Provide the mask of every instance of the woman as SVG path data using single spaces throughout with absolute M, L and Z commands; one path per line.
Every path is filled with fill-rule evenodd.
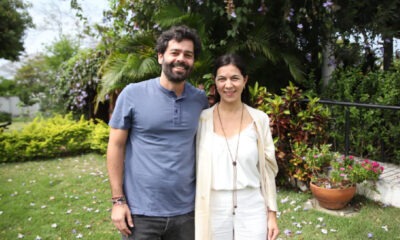
M 275 151 L 270 129 L 268 116 L 263 112 L 250 107 L 241 100 L 248 78 L 244 64 L 238 55 L 226 54 L 216 60 L 214 70 L 215 84 L 219 98 L 214 106 L 202 112 L 197 133 L 197 182 L 196 195 L 195 224 L 196 240 L 259 240 L 275 240 L 279 232 L 276 215 L 277 208 L 275 178 L 278 168 L 275 158 Z

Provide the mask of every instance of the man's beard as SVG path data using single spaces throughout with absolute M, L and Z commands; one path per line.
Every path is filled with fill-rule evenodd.
M 167 63 L 163 62 L 162 67 L 162 69 L 164 73 L 170 81 L 176 83 L 180 83 L 186 80 L 191 72 L 193 68 L 183 63 Z M 182 72 L 173 72 L 173 67 L 183 67 L 185 71 L 181 73 Z

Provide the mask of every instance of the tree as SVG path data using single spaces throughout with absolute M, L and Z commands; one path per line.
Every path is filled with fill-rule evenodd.
M 305 90 L 312 90 L 318 93 L 322 90 L 322 69 L 332 57 L 327 55 L 333 54 L 340 45 L 336 44 L 339 37 L 346 41 L 355 36 L 364 35 L 369 37 L 378 35 L 383 32 L 398 32 L 399 28 L 397 24 L 400 0 L 378 2 L 370 0 L 366 1 L 318 0 L 286 0 L 282 1 L 268 0 L 247 0 L 243 1 L 223 0 L 216 1 L 206 0 L 156 0 L 149 4 L 140 0 L 125 1 L 121 0 L 112 0 L 111 10 L 104 15 L 109 22 L 108 27 L 98 26 L 103 39 L 102 43 L 109 53 L 101 70 L 103 75 L 100 98 L 129 82 L 145 80 L 145 76 L 133 77 L 128 73 L 146 59 L 142 54 L 143 49 L 150 49 L 161 31 L 177 24 L 184 24 L 197 29 L 203 42 L 204 50 L 189 81 L 197 83 L 209 80 L 213 59 L 226 52 L 238 52 L 249 64 L 250 84 L 258 82 L 273 92 L 278 92 L 291 81 Z M 154 39 L 141 46 L 129 47 L 123 45 L 143 33 Z M 357 56 L 361 56 L 362 43 L 346 45 Z M 379 25 L 385 26 L 385 31 L 379 29 Z M 387 11 L 383 11 L 386 5 L 390 6 Z
M 126 56 L 137 61 L 145 61 L 140 46 L 129 48 L 122 46 L 128 39 L 132 39 L 139 34 L 145 33 L 153 38 L 152 45 L 146 45 L 142 48 L 153 50 L 150 53 L 155 59 L 154 45 L 156 37 L 164 30 L 173 25 L 184 24 L 197 29 L 203 42 L 203 52 L 196 63 L 195 70 L 189 80 L 194 83 L 200 83 L 209 79 L 208 75 L 211 71 L 212 62 L 217 56 L 226 52 L 238 51 L 249 63 L 251 81 L 258 81 L 278 91 L 293 79 L 300 82 L 304 80 L 304 76 L 301 70 L 302 66 L 295 55 L 297 51 L 294 44 L 288 44 L 286 39 L 281 32 L 285 29 L 280 25 L 282 17 L 276 17 L 275 11 L 270 11 L 271 15 L 266 15 L 264 10 L 258 10 L 260 2 L 256 0 L 244 1 L 241 6 L 230 10 L 235 11 L 235 15 L 227 11 L 223 1 L 191 1 L 183 0 L 179 1 L 163 0 L 153 1 L 151 5 L 139 0 L 133 1 L 114 1 L 110 12 L 106 13 L 106 17 L 111 23 L 110 28 L 101 28 L 104 44 L 110 52 L 109 58 L 106 59 L 105 66 L 112 62 L 119 63 L 127 63 Z M 113 68 L 106 67 L 102 68 L 103 72 L 102 88 L 100 97 L 105 96 L 104 92 L 112 92 L 117 85 L 111 83 L 117 79 L 113 76 L 120 77 L 130 70 L 128 64 L 115 64 Z M 143 75 L 139 80 L 127 75 L 129 81 L 139 81 L 144 80 Z M 282 6 L 276 4 L 277 11 L 283 14 Z M 115 53 L 124 53 L 119 55 Z
M 32 19 L 30 15 L 28 14 L 27 9 L 29 5 L 24 3 L 22 0 L 0 0 L 0 58 L 4 58 L 10 60 L 18 60 L 20 53 L 24 51 L 23 40 L 24 35 L 27 28 L 33 27 Z
M 72 57 L 77 53 L 79 49 L 79 45 L 78 41 L 65 35 L 61 35 L 59 39 L 55 41 L 51 44 L 46 47 L 47 52 L 45 56 L 46 63 L 52 70 L 57 71 L 61 64 L 63 63 Z
M 17 94 L 22 102 L 27 106 L 30 106 L 36 103 L 40 103 L 42 111 L 48 111 L 58 109 L 54 104 L 55 95 L 54 95 L 57 73 L 61 65 L 77 53 L 78 49 L 78 44 L 72 39 L 63 36 L 50 45 L 46 47 L 48 51 L 47 54 L 41 54 L 25 60 L 21 67 L 18 69 L 14 78 L 16 82 L 18 90 Z
M 40 101 L 40 98 L 49 82 L 49 78 L 46 63 L 43 55 L 38 55 L 26 61 L 17 71 L 14 77 L 14 82 L 15 80 L 17 90 L 16 94 L 24 106 L 31 106 Z
M 0 76 L 0 96 L 4 96 L 8 97 L 10 96 L 14 96 L 16 91 L 16 86 L 15 81 L 6 79 L 4 77 Z
M 86 49 L 85 50 L 81 50 L 74 56 L 67 61 L 63 63 L 57 75 L 54 91 L 55 101 L 60 108 L 59 110 L 63 112 L 72 112 L 79 116 L 84 115 L 89 119 L 98 118 L 108 122 L 108 105 L 102 103 L 97 106 L 101 109 L 95 113 L 95 97 L 97 94 L 98 86 L 100 77 L 98 73 L 101 65 L 104 61 L 106 50 Z
M 337 12 L 336 17 L 335 26 L 343 37 L 348 39 L 352 37 L 356 36 L 356 40 L 361 39 L 357 35 L 361 35 L 365 46 L 371 45 L 375 38 L 379 37 L 382 41 L 382 45 L 384 49 L 384 69 L 388 70 L 393 62 L 393 38 L 400 37 L 400 0 L 389 0 L 375 1 L 371 0 L 367 1 L 343 0 L 337 0 L 337 5 L 341 7 L 341 10 Z

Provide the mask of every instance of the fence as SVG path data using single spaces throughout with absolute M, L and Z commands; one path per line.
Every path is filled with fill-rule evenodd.
M 24 116 L 29 116 L 31 117 L 35 115 L 39 110 L 39 104 L 36 104 L 32 106 L 28 107 L 21 107 L 19 98 L 15 96 L 10 96 L 12 97 L 0 97 L 0 112 L 5 112 L 10 113 L 13 117 Z
M 363 108 L 374 109 L 378 109 L 392 111 L 396 111 L 400 110 L 400 106 L 381 105 L 375 104 L 355 103 L 351 102 L 347 102 L 328 100 L 320 100 L 319 103 L 327 105 L 344 107 L 344 151 L 345 155 L 349 155 L 350 151 L 351 145 L 350 141 L 351 127 L 354 122 L 351 122 L 350 113 L 350 108 L 354 107 L 358 109 Z M 377 136 L 379 140 L 380 155 L 380 159 L 374 159 L 379 160 L 383 162 L 395 162 L 398 164 L 400 163 L 400 159 L 395 159 L 388 158 L 385 154 L 385 144 L 383 140 L 383 136 Z M 400 139 L 395 136 L 399 133 L 394 132 L 393 143 L 397 148 L 392 152 L 398 152 L 398 158 L 400 157 Z M 395 127 L 397 124 L 397 129 L 400 130 L 400 121 L 397 115 L 395 114 L 394 120 L 392 123 Z M 382 122 L 385 123 L 383 118 L 384 118 L 383 114 L 381 113 Z M 308 102 L 308 99 L 304 99 L 303 102 Z M 340 128 L 337 128 L 332 131 L 340 130 Z M 360 122 L 358 127 L 362 127 Z M 333 116 L 332 121 L 336 120 Z

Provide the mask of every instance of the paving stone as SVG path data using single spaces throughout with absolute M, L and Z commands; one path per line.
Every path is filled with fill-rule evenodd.
M 331 210 L 321 207 L 316 199 L 312 198 L 307 201 L 304 206 L 305 209 L 314 209 L 318 211 L 326 213 L 332 215 L 347 217 L 351 217 L 356 215 L 358 213 L 353 206 L 349 205 L 346 207 L 342 209 L 336 210 Z

